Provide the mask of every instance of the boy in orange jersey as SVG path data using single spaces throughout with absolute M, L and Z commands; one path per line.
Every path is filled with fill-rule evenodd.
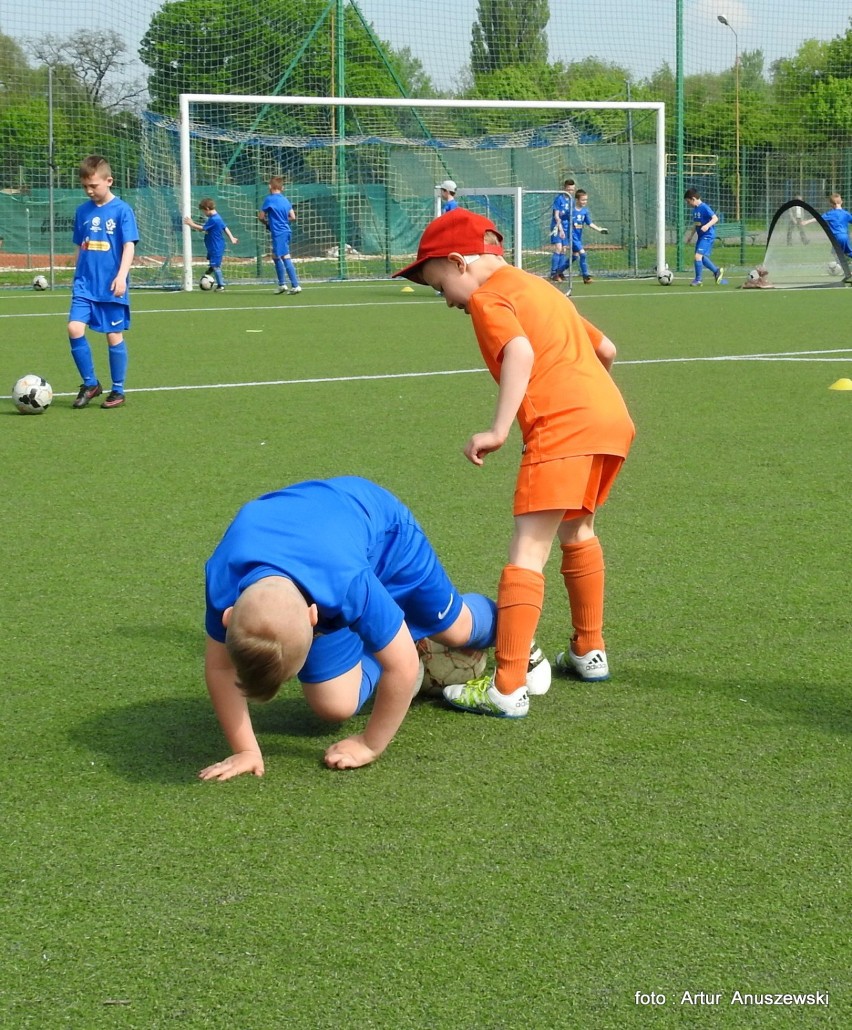
M 556 669 L 588 681 L 607 680 L 609 671 L 603 636 L 604 564 L 602 549 L 594 530 L 594 513 L 606 498 L 636 434 L 625 403 L 609 373 L 616 348 L 603 333 L 580 316 L 571 302 L 544 280 L 508 265 L 503 258 L 502 237 L 488 218 L 460 208 L 429 223 L 421 238 L 416 261 L 394 274 L 440 291 L 448 304 L 470 315 L 483 357 L 499 387 L 492 427 L 471 436 L 463 451 L 475 466 L 504 444 L 516 416 L 523 436 L 523 450 L 514 499 L 514 532 L 499 583 L 495 674 L 444 689 L 445 700 L 460 710 L 502 717 L 526 716 L 529 704 L 526 680 L 530 647 L 541 613 L 545 583 L 543 570 L 556 536 L 563 552 L 561 570 L 570 603 L 573 634 L 568 648 L 556 656 Z

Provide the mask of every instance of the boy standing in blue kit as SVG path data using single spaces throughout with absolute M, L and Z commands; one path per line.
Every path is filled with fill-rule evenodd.
M 139 236 L 132 207 L 112 193 L 113 178 L 109 163 L 98 154 L 83 159 L 79 168 L 80 182 L 89 199 L 77 208 L 75 218 L 73 240 L 77 247 L 68 330 L 72 357 L 83 380 L 72 408 L 82 409 L 104 392 L 95 372 L 91 349 L 85 333 L 87 327 L 106 335 L 112 388 L 100 407 L 107 409 L 121 407 L 125 402 L 125 381 L 128 357 L 124 333 L 130 326 L 129 290 L 128 277 Z
M 710 257 L 715 239 L 715 226 L 719 220 L 718 215 L 702 200 L 698 191 L 691 187 L 684 194 L 686 202 L 692 209 L 693 226 L 687 236 L 686 243 L 690 243 L 694 235 L 697 235 L 694 258 L 694 277 L 689 286 L 702 286 L 702 272 L 704 267 L 711 271 L 717 284 L 723 284 L 724 268 L 715 266 Z
M 302 290 L 290 253 L 291 235 L 290 223 L 296 220 L 296 214 L 291 202 L 283 193 L 283 177 L 274 175 L 269 182 L 269 193 L 264 200 L 257 216 L 259 221 L 268 229 L 271 235 L 272 256 L 278 282 L 277 293 L 282 294 L 288 291 L 285 282 L 285 273 L 290 282 L 289 294 L 299 294 Z
M 189 216 L 185 217 L 183 221 L 194 230 L 204 232 L 205 236 L 205 246 L 209 265 L 208 273 L 212 275 L 216 284 L 215 291 L 224 291 L 225 287 L 221 268 L 225 249 L 225 236 L 235 246 L 238 241 L 217 211 L 215 201 L 210 198 L 203 198 L 198 205 L 205 219 L 203 224 L 197 223 Z
M 580 268 L 584 284 L 592 283 L 592 277 L 589 270 L 586 251 L 583 245 L 582 235 L 584 227 L 587 226 L 602 234 L 608 234 L 609 230 L 599 226 L 593 221 L 587 206 L 588 198 L 587 191 L 578 188 L 575 193 L 573 214 L 571 224 L 572 231 L 571 248 L 571 260 L 579 259 Z

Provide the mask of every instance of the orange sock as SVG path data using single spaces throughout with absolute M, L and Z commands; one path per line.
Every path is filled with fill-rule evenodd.
M 603 627 L 605 566 L 601 545 L 597 536 L 584 541 L 562 545 L 562 563 L 561 570 L 568 596 L 573 627 L 572 647 L 576 655 L 583 655 L 594 649 L 604 650 Z
M 495 684 L 500 693 L 511 694 L 525 683 L 529 660 L 530 648 L 540 617 L 543 603 L 545 579 L 544 574 L 510 564 L 504 567 L 498 586 L 497 603 L 498 610 L 495 655 L 497 664 Z

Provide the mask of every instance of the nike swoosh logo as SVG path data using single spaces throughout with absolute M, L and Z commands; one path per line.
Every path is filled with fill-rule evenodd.
M 449 602 L 447 606 L 443 611 L 439 611 L 437 614 L 438 619 L 441 620 L 447 615 L 452 605 L 455 595 L 451 594 Z
M 110 325 L 115 326 L 121 324 L 123 320 L 119 319 L 120 320 L 111 321 Z

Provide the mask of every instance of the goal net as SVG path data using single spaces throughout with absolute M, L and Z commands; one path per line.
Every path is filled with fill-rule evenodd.
M 844 253 L 821 214 L 801 198 L 795 198 L 783 204 L 775 213 L 770 225 L 763 265 L 768 283 L 777 288 L 797 288 L 843 286 L 852 278 L 852 270 Z
M 610 229 L 608 236 L 588 241 L 598 275 L 648 274 L 664 263 L 665 192 L 664 105 L 658 102 L 477 101 L 181 94 L 178 120 L 148 115 L 143 140 L 146 180 L 160 204 L 161 252 L 154 255 L 160 278 L 190 289 L 205 265 L 203 243 L 180 223 L 184 212 L 196 216 L 199 200 L 211 196 L 240 244 L 227 249 L 224 272 L 229 281 L 272 279 L 268 235 L 255 219 L 271 176 L 280 175 L 296 212 L 291 251 L 301 279 L 383 279 L 412 256 L 423 229 L 436 212 L 436 183 L 451 178 L 459 184 L 457 198 L 462 205 L 489 214 L 504 235 L 510 261 L 545 275 L 550 263 L 550 215 L 554 196 L 569 175 L 587 190 L 595 222 Z M 610 128 L 608 139 L 583 145 L 571 115 L 592 109 L 606 113 Z

